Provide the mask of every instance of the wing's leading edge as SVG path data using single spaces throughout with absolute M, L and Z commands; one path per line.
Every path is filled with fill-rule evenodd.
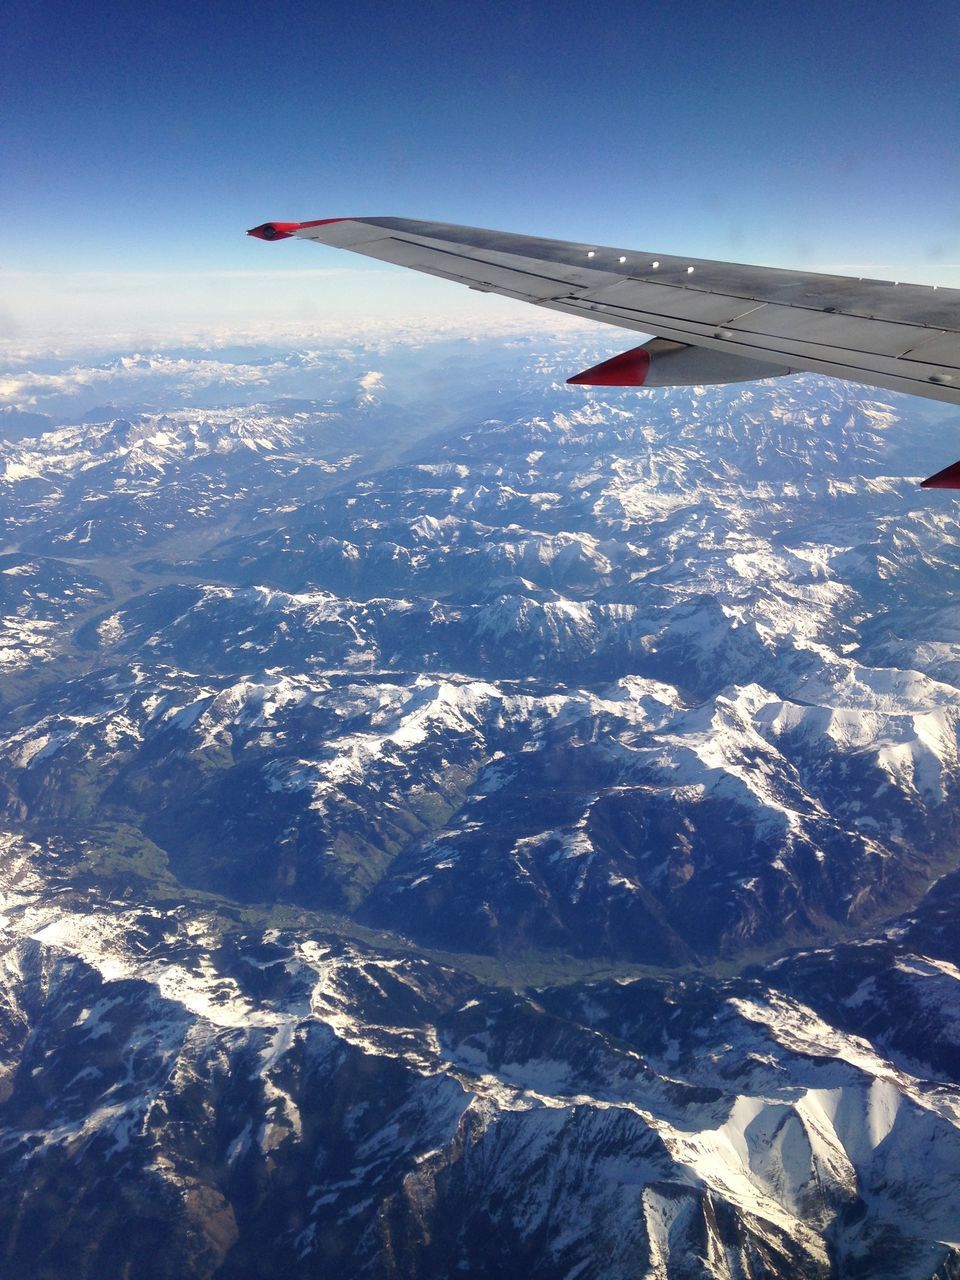
M 263 239 L 310 239 L 543 307 L 652 335 L 657 339 L 571 379 L 586 385 L 632 385 L 655 386 L 738 381 L 799 371 L 812 371 L 960 405 L 960 290 L 745 265 L 538 238 L 448 224 L 392 218 L 341 218 L 299 223 L 265 223 L 248 233 Z M 929 487 L 960 487 L 959 463 L 924 482 Z

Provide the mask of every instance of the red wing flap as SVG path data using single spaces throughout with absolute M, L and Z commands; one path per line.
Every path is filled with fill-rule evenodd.
M 656 338 L 568 379 L 572 384 L 653 388 L 728 384 L 786 375 L 793 371 L 788 367 L 721 350 L 683 343 L 670 339 Z
M 960 461 L 952 464 L 931 476 L 921 482 L 921 487 L 943 489 L 960 489 Z
M 597 386 L 642 386 L 647 376 L 651 360 L 650 353 L 641 345 L 611 358 L 568 379 L 566 383 L 571 384 Z

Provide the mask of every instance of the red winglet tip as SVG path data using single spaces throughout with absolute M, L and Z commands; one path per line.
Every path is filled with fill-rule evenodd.
M 300 222 L 268 222 L 247 231 L 247 234 L 267 241 L 271 241 L 289 238 L 301 229 L 322 226 L 350 220 L 345 218 L 331 218 L 327 219 Z
M 248 235 L 270 242 L 290 237 L 304 224 L 291 222 L 267 222 L 247 231 Z
M 921 482 L 921 487 L 925 488 L 946 489 L 960 489 L 960 461 L 952 464 L 931 476 Z
M 567 379 L 567 384 L 599 386 L 643 386 L 648 373 L 651 357 L 643 345 L 618 355 Z

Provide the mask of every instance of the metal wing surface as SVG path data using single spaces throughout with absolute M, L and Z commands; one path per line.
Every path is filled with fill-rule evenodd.
M 518 235 L 456 225 L 392 218 L 361 218 L 294 224 L 264 224 L 278 228 L 273 238 L 295 237 L 314 240 L 551 309 L 777 366 L 818 372 L 960 404 L 960 290 L 744 265 Z

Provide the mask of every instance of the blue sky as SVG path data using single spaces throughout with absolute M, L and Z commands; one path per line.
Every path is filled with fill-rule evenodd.
M 0 104 L 5 122 L 0 207 L 5 228 L 0 333 L 11 336 L 51 327 L 203 327 L 382 317 L 489 314 L 492 300 L 295 241 L 270 246 L 244 237 L 244 228 L 266 220 L 385 214 L 448 220 L 644 249 L 821 269 L 863 268 L 905 278 L 960 285 L 960 72 L 960 8 L 933 2 L 668 3 L 394 4 L 355 0 L 351 4 L 169 3 L 154 6 L 28 0 L 7 7 L 0 39 Z

